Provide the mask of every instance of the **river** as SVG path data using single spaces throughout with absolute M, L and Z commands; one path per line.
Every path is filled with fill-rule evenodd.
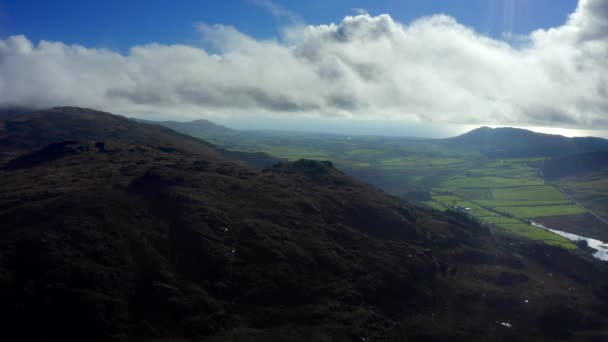
M 550 231 L 554 233 L 562 236 L 572 241 L 578 241 L 583 240 L 587 242 L 588 246 L 596 250 L 593 256 L 601 260 L 608 261 L 608 243 L 598 240 L 581 236 L 574 234 L 553 229 L 544 226 L 536 222 L 531 221 L 531 224 L 536 227 Z

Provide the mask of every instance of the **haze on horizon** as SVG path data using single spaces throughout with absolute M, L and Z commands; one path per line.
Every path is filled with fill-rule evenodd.
M 296 130 L 335 133 L 444 137 L 458 134 L 482 125 L 523 127 L 542 132 L 574 136 L 608 136 L 608 2 L 601 0 L 580 0 L 572 13 L 555 27 L 537 27 L 528 32 L 514 32 L 508 28 L 499 35 L 482 32 L 479 26 L 461 23 L 460 18 L 444 14 L 426 15 L 402 21 L 396 13 L 368 13 L 365 8 L 345 11 L 342 21 L 311 24 L 285 2 L 248 1 L 274 16 L 277 34 L 270 38 L 220 22 L 183 22 L 199 35 L 192 43 L 150 42 L 123 49 L 99 48 L 99 44 L 58 39 L 31 38 L 28 30 L 16 33 L 9 29 L 0 30 L 0 106 L 48 107 L 70 105 L 94 108 L 145 119 L 186 120 L 204 118 L 235 128 Z M 529 6 L 528 0 L 500 0 L 511 22 Z

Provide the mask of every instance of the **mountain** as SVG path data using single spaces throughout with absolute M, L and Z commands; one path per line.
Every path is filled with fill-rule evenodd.
M 329 162 L 306 160 L 280 164 L 261 170 L 225 159 L 208 144 L 110 114 L 83 109 L 58 108 L 7 125 L 3 121 L 3 150 L 13 158 L 0 165 L 0 316 L 4 340 L 108 340 L 311 341 L 467 341 L 471 340 L 520 341 L 600 339 L 607 334 L 608 276 L 607 265 L 564 249 L 499 235 L 462 214 L 422 209 L 348 177 Z M 57 138 L 34 151 L 24 149 Z
M 158 144 L 169 149 L 178 147 L 192 153 L 215 154 L 235 160 L 241 160 L 261 168 L 280 161 L 279 159 L 260 153 L 235 152 L 219 148 L 202 140 L 176 132 L 168 128 L 154 124 L 136 122 L 121 116 L 88 109 L 72 107 L 59 107 L 48 110 L 41 110 L 32 112 L 22 111 L 9 115 L 7 110 L 6 120 L 0 120 L 0 160 L 8 153 L 14 156 L 15 152 L 21 153 L 41 148 L 48 144 L 63 140 L 74 140 L 93 141 L 111 139 L 120 141 L 139 142 L 149 144 Z
M 508 127 L 498 128 L 481 127 L 473 130 L 460 136 L 443 140 L 446 146 L 460 148 L 465 147 L 477 149 L 490 157 L 502 158 L 519 157 L 554 156 L 590 152 L 604 150 L 608 150 L 608 140 L 599 138 L 589 137 L 580 137 L 570 138 L 558 135 L 553 135 L 534 132 L 528 130 Z

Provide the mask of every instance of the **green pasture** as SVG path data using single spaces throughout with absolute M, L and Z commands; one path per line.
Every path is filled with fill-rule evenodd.
M 498 201 L 543 201 L 568 200 L 559 190 L 552 186 L 544 185 L 539 186 L 528 186 L 512 188 L 499 188 L 491 190 L 493 198 Z
M 586 212 L 585 210 L 580 207 L 576 205 L 554 205 L 550 206 L 532 206 L 526 207 L 522 206 L 512 207 L 496 207 L 495 209 L 498 211 L 503 212 L 518 218 L 528 218 L 552 216 L 571 215 L 582 214 Z

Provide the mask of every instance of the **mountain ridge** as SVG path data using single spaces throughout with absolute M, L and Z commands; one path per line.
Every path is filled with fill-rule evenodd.
M 194 153 L 217 154 L 235 161 L 241 161 L 262 169 L 281 160 L 262 153 L 254 153 L 231 151 L 217 146 L 195 137 L 175 131 L 170 128 L 146 122 L 137 122 L 123 116 L 100 111 L 75 107 L 56 107 L 48 110 L 38 110 L 31 112 L 19 112 L 14 115 L 7 115 L 7 119 L 0 121 L 0 156 L 10 150 L 23 152 L 38 149 L 48 144 L 64 140 L 105 140 L 110 139 L 126 141 L 137 141 L 145 143 L 159 143 L 164 145 L 168 148 L 178 145 L 182 148 Z M 71 130 L 62 129 L 62 125 L 70 125 Z
M 535 132 L 520 128 L 506 127 L 492 128 L 485 126 L 473 130 L 459 136 L 442 140 L 448 145 L 452 145 L 458 147 L 469 146 L 478 148 L 487 155 L 491 157 L 522 157 L 553 156 L 570 154 L 585 153 L 603 150 L 608 150 L 608 139 L 593 137 L 575 137 L 571 138 L 559 135 L 555 135 Z

